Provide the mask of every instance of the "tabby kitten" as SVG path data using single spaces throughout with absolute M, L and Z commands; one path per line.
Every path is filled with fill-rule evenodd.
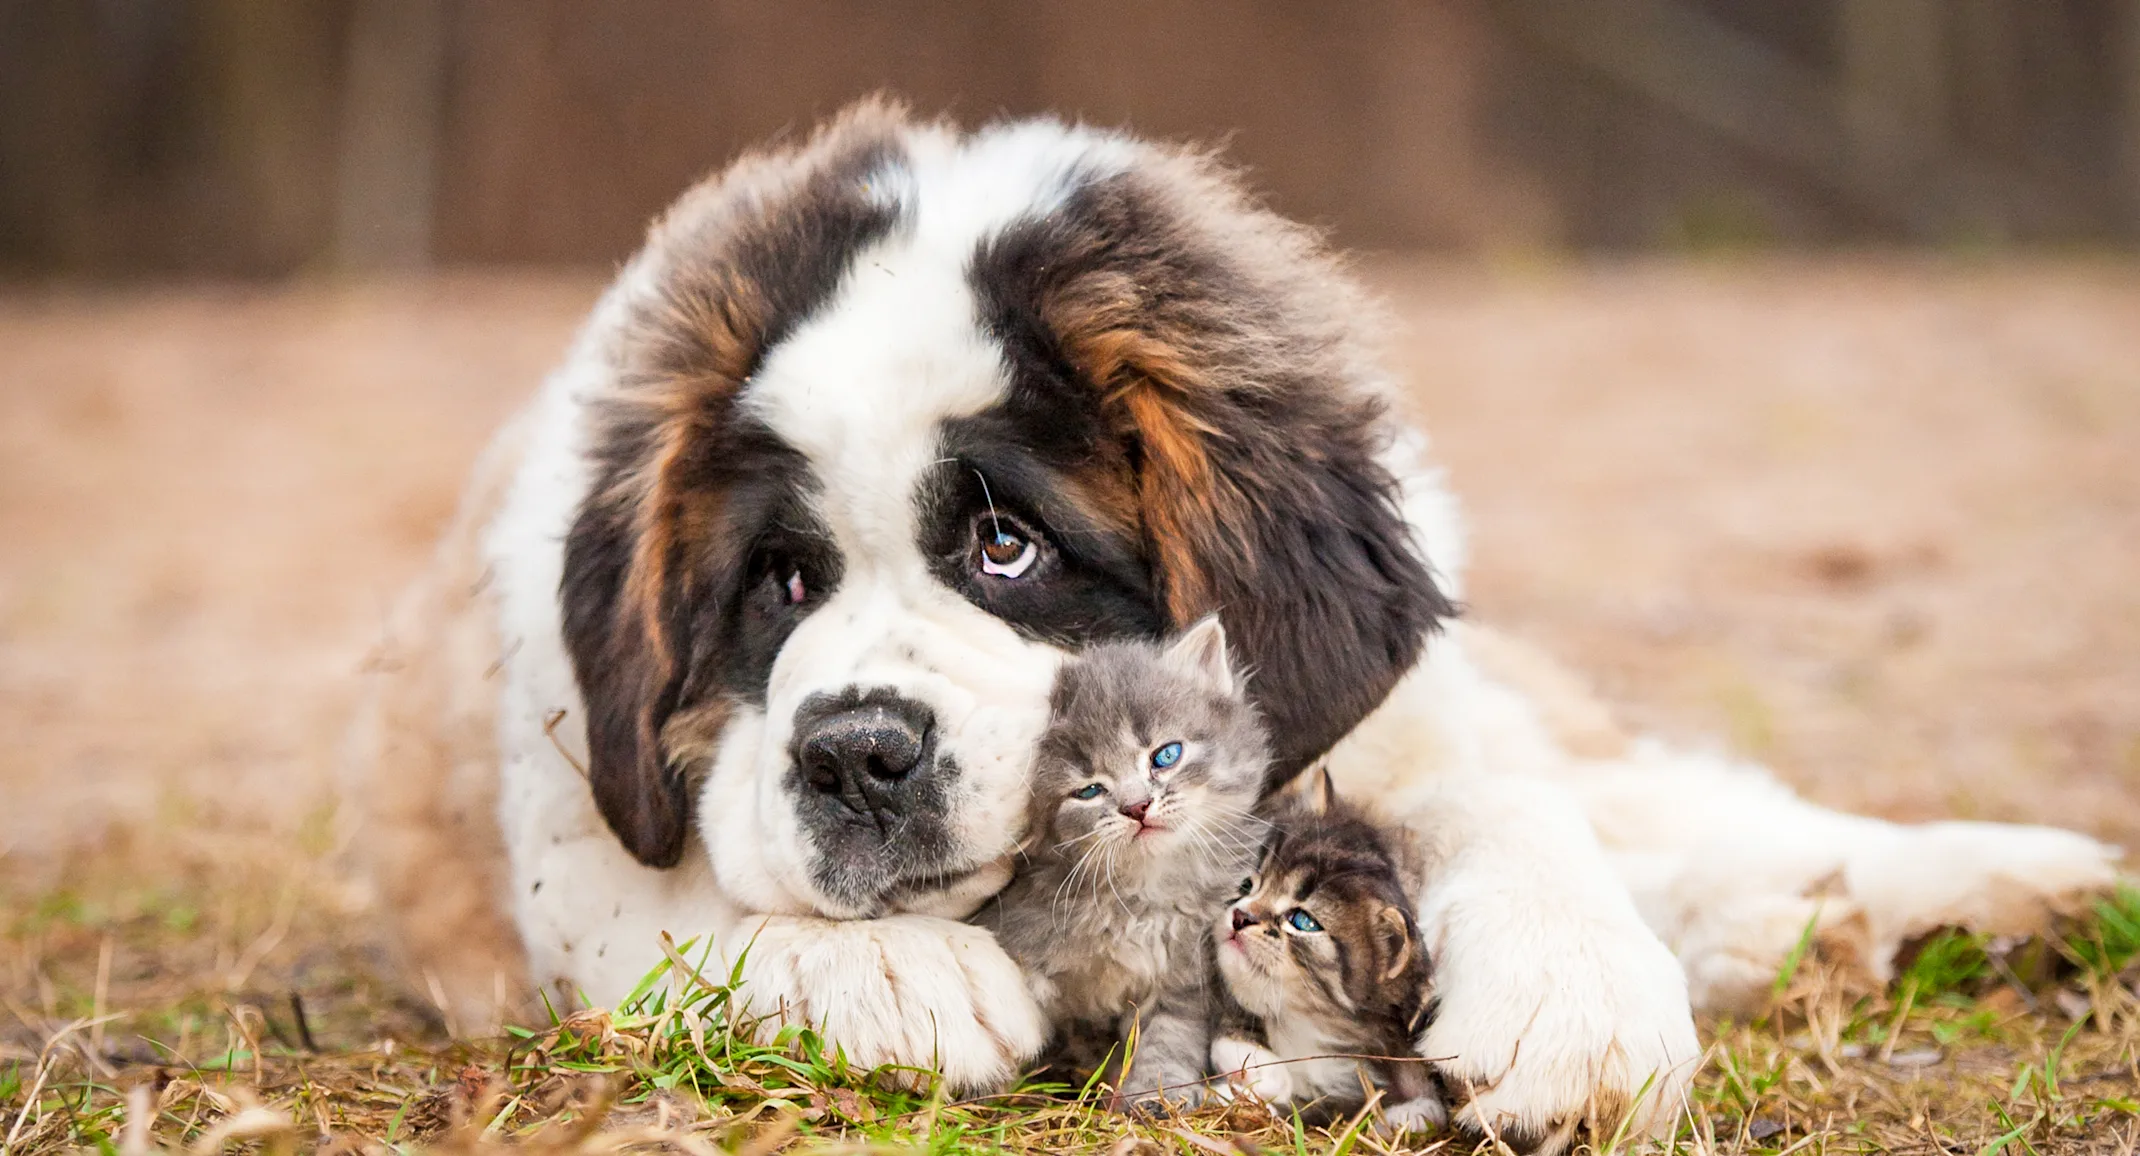
M 1223 907 L 1262 843 L 1263 825 L 1252 817 L 1269 757 L 1267 736 L 1227 658 L 1224 630 L 1213 616 L 1197 623 L 1172 644 L 1114 643 L 1092 647 L 1062 668 L 1052 693 L 1052 721 L 1039 746 L 1025 859 L 1009 886 L 975 917 L 1025 970 L 1029 987 L 1062 1036 L 1105 1032 L 1111 1046 L 1137 1029 L 1128 1068 L 1117 1081 L 1117 1103 L 1138 1107 L 1160 1099 L 1192 1104 L 1202 1099 L 1218 988 L 1211 974 L 1211 913 Z
M 1312 1101 L 1333 1114 L 1358 1108 L 1369 1084 L 1384 1089 L 1385 1121 L 1399 1132 L 1439 1125 L 1445 1117 L 1434 1078 L 1415 1048 L 1431 1012 L 1430 967 L 1413 914 L 1407 877 L 1417 872 L 1398 858 L 1407 851 L 1402 830 L 1383 827 L 1336 798 L 1327 773 L 1317 771 L 1297 798 L 1275 802 L 1271 817 L 1277 828 L 1255 870 L 1238 884 L 1238 898 L 1215 922 L 1216 963 L 1234 1007 L 1211 1051 L 1213 1070 L 1235 1076 L 1260 1098 L 1275 1104 Z

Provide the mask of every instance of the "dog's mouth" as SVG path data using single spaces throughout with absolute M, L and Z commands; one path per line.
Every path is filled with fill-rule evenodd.
M 1022 706 L 980 712 L 959 693 L 882 682 L 861 683 L 805 695 L 792 708 L 791 720 L 759 754 L 777 768 L 779 805 L 790 817 L 800 845 L 786 887 L 834 918 L 870 918 L 899 913 L 968 914 L 1009 880 L 1002 862 L 1025 835 L 1030 748 L 1036 742 Z
M 909 863 L 896 870 L 885 869 L 882 856 L 866 854 L 822 860 L 813 875 L 816 886 L 850 918 L 875 918 L 897 913 L 923 914 L 963 919 L 1008 882 L 1012 872 L 1010 856 L 977 861 L 965 856 L 945 863 Z
M 855 806 L 852 800 L 806 788 L 792 796 L 812 846 L 810 875 L 816 890 L 852 917 L 875 917 L 898 912 L 968 914 L 1009 880 L 1008 849 L 976 845 L 983 831 L 963 829 L 955 782 L 959 773 L 954 759 L 941 755 L 892 798 L 868 800 L 872 805 Z
M 1014 872 L 1013 855 L 1005 856 L 949 870 L 920 875 L 901 880 L 887 894 L 888 905 L 894 910 L 908 913 L 940 915 L 949 918 L 964 918 L 1006 885 Z
M 897 881 L 885 892 L 885 898 L 894 904 L 911 899 L 924 899 L 931 895 L 955 888 L 969 879 L 979 867 L 975 866 L 966 868 L 957 868 L 919 873 Z

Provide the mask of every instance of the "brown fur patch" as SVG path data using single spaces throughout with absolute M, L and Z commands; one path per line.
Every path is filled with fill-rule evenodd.
M 1118 431 L 1132 438 L 1140 453 L 1134 488 L 1150 545 L 1158 557 L 1163 601 L 1176 627 L 1185 626 L 1213 610 L 1214 597 L 1205 561 L 1236 501 L 1210 460 L 1205 441 L 1217 431 L 1196 416 L 1192 399 L 1215 388 L 1197 370 L 1185 333 L 1169 340 L 1162 319 L 1143 312 L 1136 281 L 1113 273 L 1100 273 L 1043 301 L 1041 319 L 1054 333 L 1071 365 L 1097 390 Z
M 688 768 L 709 768 L 725 726 L 733 714 L 733 704 L 723 699 L 715 699 L 681 708 L 670 716 L 660 733 L 659 742 L 673 765 Z M 687 794 L 695 796 L 699 783 L 694 780 L 686 782 Z

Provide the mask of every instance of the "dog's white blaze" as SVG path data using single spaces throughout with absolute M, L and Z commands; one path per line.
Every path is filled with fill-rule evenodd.
M 987 235 L 1059 201 L 1075 172 L 1109 165 L 1106 139 L 1023 127 L 979 136 L 962 148 L 937 135 L 924 136 L 901 171 L 873 180 L 873 193 L 910 207 L 892 233 L 857 256 L 832 299 L 768 356 L 747 387 L 740 405 L 808 458 L 816 488 L 812 499 L 844 562 L 840 583 L 788 638 L 773 667 L 766 706 L 729 732 L 706 784 L 700 808 L 717 877 L 732 893 L 765 910 L 859 914 L 812 885 L 807 866 L 813 852 L 785 787 L 793 713 L 811 696 L 856 687 L 890 687 L 935 713 L 938 749 L 959 767 L 948 815 L 968 868 L 1005 859 L 1023 835 L 1024 785 L 1060 652 L 1025 639 L 939 582 L 920 552 L 917 492 L 943 466 L 939 432 L 945 419 L 978 413 L 1002 399 L 1008 375 L 1001 349 L 986 335 L 965 275 L 970 258 Z

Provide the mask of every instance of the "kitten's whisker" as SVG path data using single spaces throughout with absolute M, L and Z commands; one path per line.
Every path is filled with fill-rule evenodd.
M 1271 826 L 1268 821 L 1240 812 L 1216 811 L 1207 818 L 1207 824 L 1215 833 L 1231 841 L 1237 849 L 1245 851 L 1261 845 Z
M 1095 843 L 1082 854 L 1066 878 L 1063 886 L 1070 889 L 1072 895 L 1076 894 L 1076 882 L 1089 866 L 1093 866 L 1095 857 L 1104 850 L 1105 844 Z M 1095 869 L 1095 882 L 1097 879 L 1097 874 Z
M 1078 837 L 1054 844 L 1054 849 L 1060 851 L 1066 850 L 1080 843 L 1093 838 L 1104 833 L 1106 828 L 1096 828 Z
M 1088 847 L 1073 865 L 1058 888 L 1053 904 L 1059 908 L 1065 897 L 1065 892 L 1074 897 L 1077 893 L 1077 882 L 1090 866 L 1096 867 L 1093 860 L 1106 848 L 1106 844 L 1097 842 Z M 1093 873 L 1094 894 L 1097 895 L 1098 874 L 1096 868 Z M 1088 834 L 1098 834 L 1103 832 L 1105 828 L 1100 828 Z
M 1236 861 L 1242 859 L 1261 842 L 1261 832 L 1251 839 L 1242 829 L 1242 824 L 1227 814 L 1226 809 L 1214 807 L 1211 812 L 1198 817 L 1183 829 L 1195 838 L 1206 857 L 1205 865 L 1213 867 L 1221 865 L 1222 861 Z
M 1229 817 L 1219 816 L 1212 819 L 1212 826 L 1246 842 L 1260 844 L 1270 830 L 1269 826 L 1260 822 L 1247 822 Z
M 1210 809 L 1210 816 L 1214 821 L 1227 824 L 1231 828 L 1244 827 L 1266 833 L 1274 824 L 1269 820 L 1257 815 L 1248 809 L 1229 807 L 1222 804 L 1214 804 Z
M 1115 851 L 1123 845 L 1119 842 L 1108 844 L 1109 853 L 1106 857 L 1106 881 L 1109 889 L 1114 895 L 1126 916 L 1134 913 L 1116 886 L 1114 877 L 1116 861 Z
M 1181 828 L 1182 833 L 1192 841 L 1192 851 L 1200 859 L 1200 865 L 1206 868 L 1216 868 L 1222 865 L 1224 861 L 1223 850 L 1215 842 L 1202 823 L 1192 822 Z

